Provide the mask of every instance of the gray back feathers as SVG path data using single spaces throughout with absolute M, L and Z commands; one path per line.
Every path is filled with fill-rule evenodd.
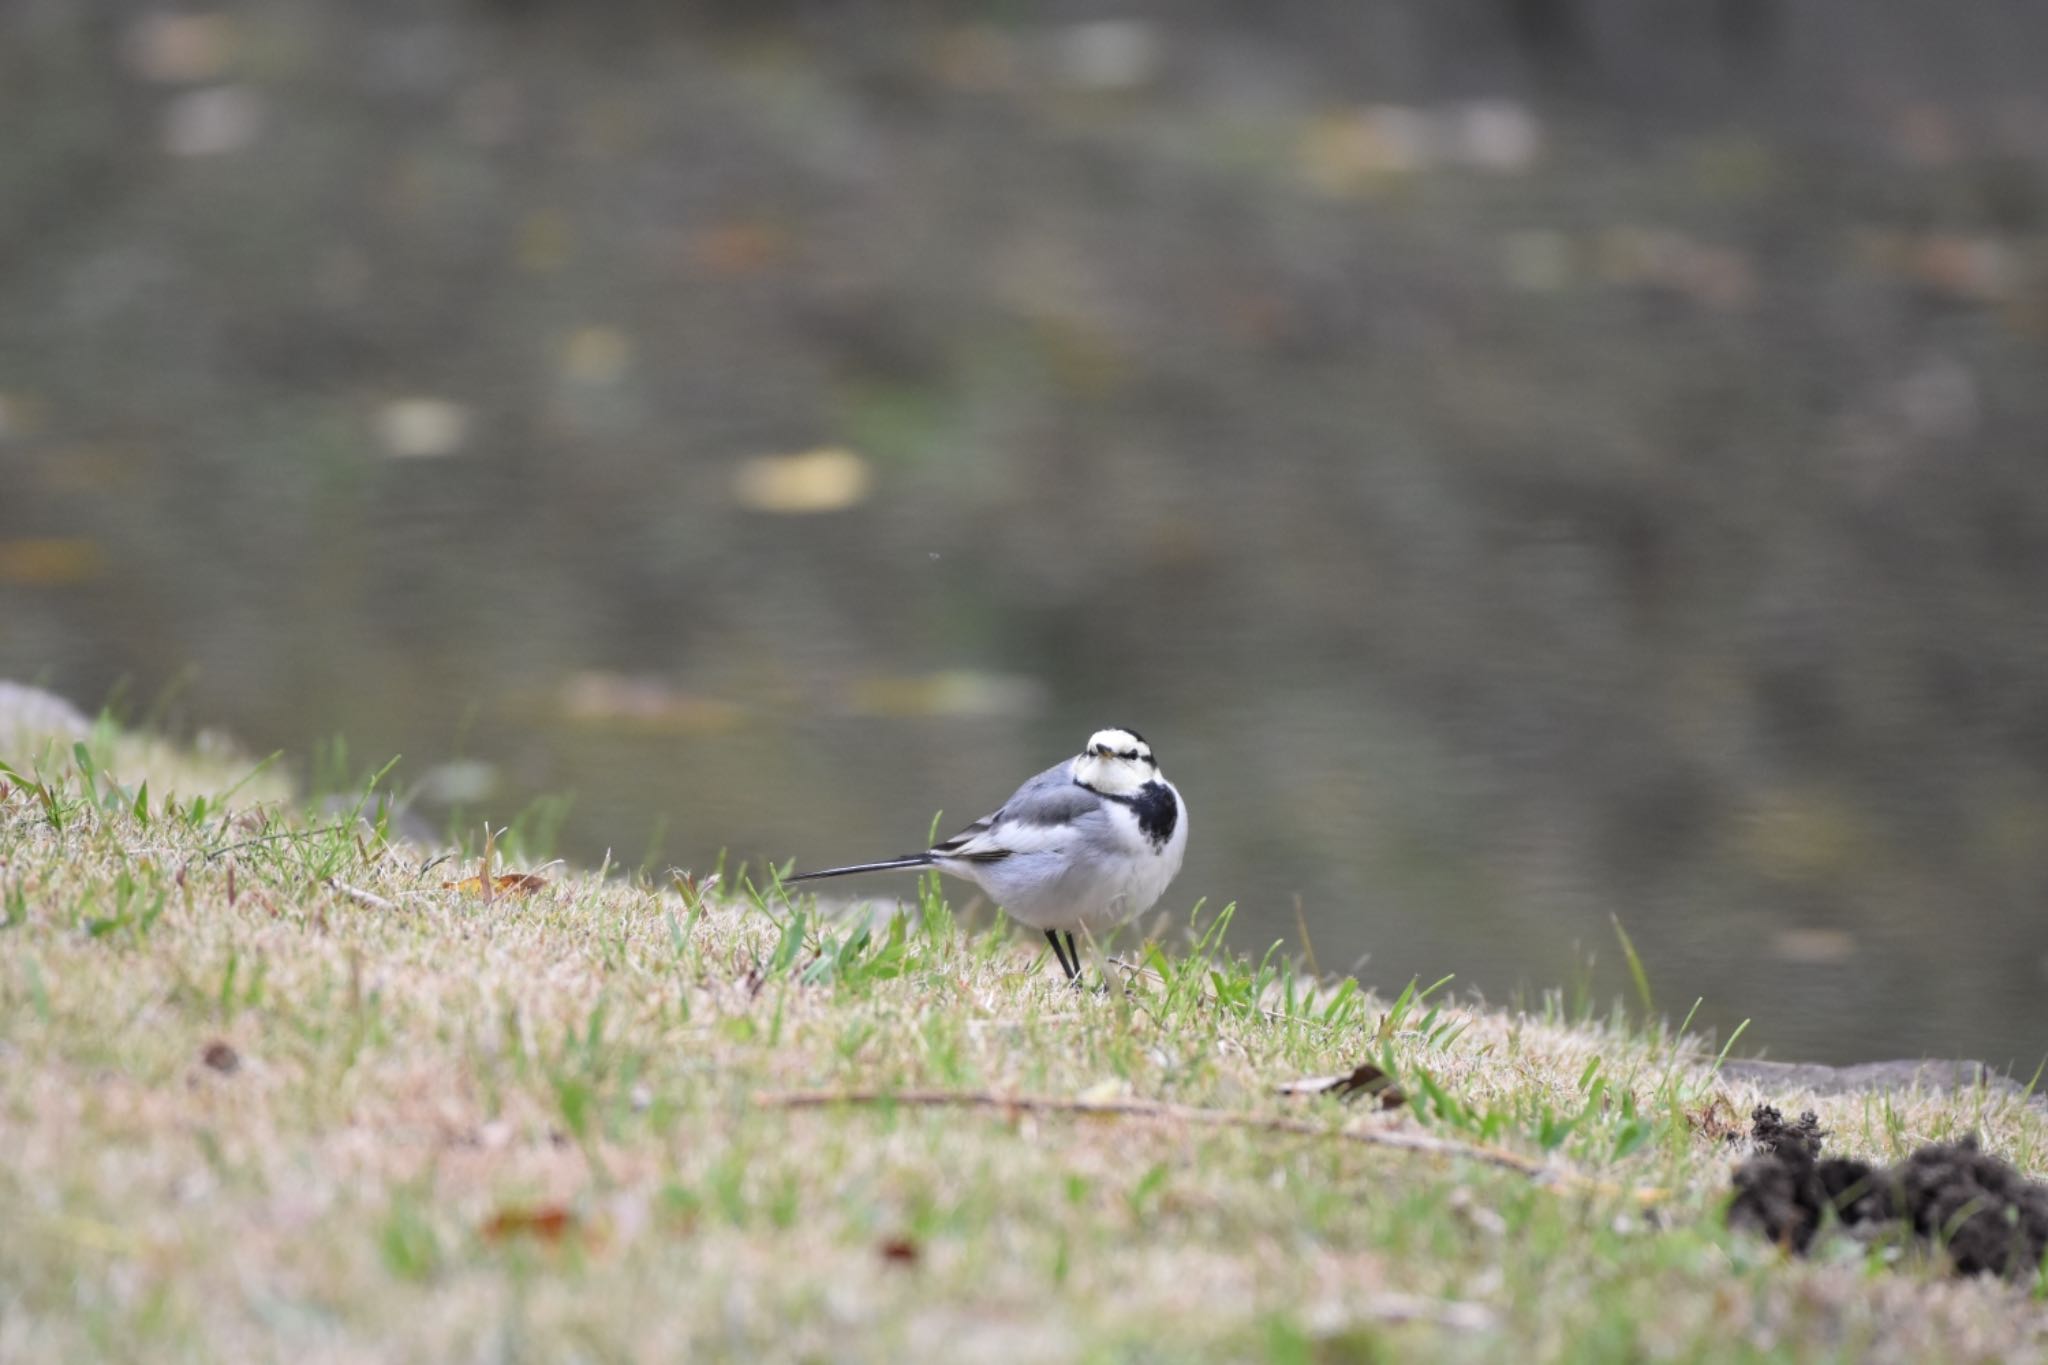
M 1063 762 L 1029 779 L 991 819 L 1028 825 L 1051 826 L 1075 822 L 1103 805 L 1103 797 L 1074 782 L 1069 763 Z
M 1006 856 L 1010 850 L 998 840 L 988 838 L 998 828 L 1049 828 L 1082 824 L 1092 816 L 1099 817 L 1104 801 L 1099 795 L 1074 783 L 1070 763 L 1063 762 L 1028 779 L 1002 807 L 933 846 L 933 855 L 985 860 Z

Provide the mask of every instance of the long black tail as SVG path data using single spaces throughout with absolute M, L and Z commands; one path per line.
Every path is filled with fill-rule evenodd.
M 841 867 L 793 875 L 783 879 L 785 884 L 885 870 L 933 866 L 935 861 L 930 854 L 924 853 L 875 862 Z

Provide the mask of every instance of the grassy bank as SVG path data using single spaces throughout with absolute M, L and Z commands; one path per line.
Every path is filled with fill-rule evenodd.
M 1175 924 L 1124 993 L 1074 993 L 1024 935 L 963 925 L 933 897 L 913 921 L 821 920 L 782 903 L 555 868 L 530 892 L 443 885 L 476 872 L 330 812 L 306 819 L 267 776 L 222 801 L 236 767 L 105 733 L 0 797 L 0 1355 L 12 1359 L 1274 1359 L 2008 1359 L 2048 1353 L 2048 1311 L 2038 1285 L 1950 1280 L 1937 1253 L 1845 1242 L 1804 1263 L 1720 1227 L 1732 1153 L 1722 1137 L 1759 1101 L 1818 1109 L 1838 1148 L 1883 1158 L 1970 1130 L 2029 1171 L 2048 1167 L 2048 1117 L 1998 1092 L 1812 1099 L 1720 1081 L 1710 1051 L 1659 1026 L 1299 986 Z M 1280 1093 L 1279 1085 L 1374 1060 L 1396 1074 L 1407 1104 Z

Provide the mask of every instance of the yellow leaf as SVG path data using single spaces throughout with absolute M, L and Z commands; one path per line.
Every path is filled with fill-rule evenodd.
M 1834 792 L 1822 789 L 1798 789 L 1767 793 L 1750 812 L 1736 833 L 1737 854 L 1751 867 L 1779 880 L 1823 884 L 1835 881 L 1869 864 L 1875 841 L 1864 817 L 1851 803 Z
M 922 716 L 935 715 L 990 716 L 1032 714 L 1044 704 L 1044 685 L 1029 677 L 958 670 L 948 670 L 928 674 L 878 676 L 859 680 L 853 686 L 849 700 L 850 708 L 860 714 L 887 716 Z
M 491 880 L 492 894 L 526 894 L 544 888 L 548 885 L 547 879 L 537 874 L 529 873 L 508 873 L 494 876 Z M 444 881 L 441 885 L 443 889 L 451 889 L 478 895 L 484 894 L 484 881 L 480 874 L 455 881 Z
M 1423 111 L 1402 106 L 1384 105 L 1334 110 L 1311 121 L 1302 132 L 1295 158 L 1301 175 L 1317 190 L 1336 197 L 1365 193 L 1390 178 L 1426 169 L 1434 157 L 1432 123 Z
M 574 235 L 568 220 L 559 212 L 545 210 L 531 215 L 520 224 L 515 251 L 516 263 L 521 270 L 531 273 L 546 273 L 559 269 L 567 263 L 573 251 Z
M 1856 952 L 1856 941 L 1853 935 L 1841 929 L 1819 927 L 1783 928 L 1773 935 L 1770 944 L 1771 955 L 1782 961 L 1808 965 L 1832 965 L 1845 961 Z
M 581 382 L 592 384 L 614 384 L 624 373 L 632 354 L 632 340 L 619 328 L 603 325 L 580 327 L 570 335 L 563 348 L 562 366 L 568 376 Z
M 97 541 L 77 537 L 48 537 L 0 541 L 0 581 L 35 586 L 59 586 L 87 581 L 101 577 L 106 570 L 106 555 Z
M 616 725 L 673 734 L 723 733 L 743 722 L 745 711 L 731 702 L 681 691 L 658 677 L 640 677 L 588 670 L 571 676 L 561 692 L 562 713 L 575 724 Z
M 471 422 L 470 410 L 462 404 L 436 397 L 417 396 L 392 401 L 381 408 L 374 419 L 378 435 L 390 456 L 401 458 L 437 458 L 455 453 L 466 443 Z
M 824 447 L 796 454 L 753 457 L 742 462 L 733 473 L 733 497 L 746 509 L 774 514 L 799 515 L 838 511 L 857 504 L 870 495 L 873 481 L 871 467 L 859 454 L 842 447 Z
M 557 1243 L 580 1223 L 574 1211 L 563 1205 L 550 1204 L 535 1206 L 515 1206 L 498 1209 L 481 1227 L 480 1234 L 486 1242 L 502 1242 L 517 1237 L 529 1237 L 548 1243 Z

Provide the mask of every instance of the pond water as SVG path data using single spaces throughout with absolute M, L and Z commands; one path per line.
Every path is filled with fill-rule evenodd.
M 1235 946 L 1287 945 L 1385 991 L 1447 975 L 1490 998 L 1628 994 L 1614 921 L 1640 951 L 1660 1008 L 1784 1058 L 1972 1055 L 2029 1075 L 2048 1049 L 2048 467 L 2040 240 L 2048 225 L 2048 120 L 2035 91 L 2039 19 L 1952 16 L 1937 54 L 1898 19 L 1853 13 L 1857 47 L 1795 42 L 1752 71 L 1658 48 L 1646 79 L 1559 90 L 1512 53 L 1388 11 L 1358 33 L 1306 6 L 1263 28 L 1220 6 L 1173 26 L 653 25 L 633 35 L 479 8 L 433 21 L 348 7 L 230 8 L 192 31 L 39 30 L 3 100 L 66 99 L 75 118 L 28 120 L 0 158 L 11 267 L 0 275 L 0 676 L 45 682 L 90 707 L 124 686 L 129 713 L 301 756 L 343 735 L 355 771 L 403 753 L 398 779 L 431 824 L 558 820 L 557 851 L 580 862 L 706 868 L 717 856 L 821 865 L 917 848 L 935 816 L 965 822 L 1109 722 L 1145 732 L 1193 809 L 1190 855 L 1162 910 L 1236 904 Z

